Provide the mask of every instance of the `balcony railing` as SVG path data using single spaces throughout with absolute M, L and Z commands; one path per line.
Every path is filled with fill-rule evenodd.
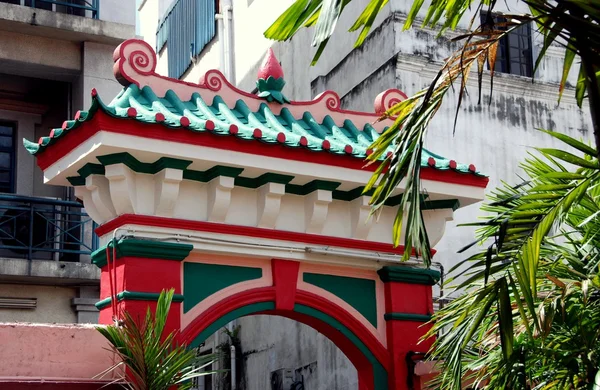
M 62 13 L 71 14 L 81 16 L 90 16 L 94 19 L 99 19 L 99 4 L 100 0 L 0 0 L 0 3 L 6 3 L 20 5 Z
M 77 202 L 12 195 L 0 194 L 0 257 L 11 258 L 23 258 L 31 260 L 49 260 L 77 262 L 81 261 L 83 256 L 88 257 L 98 246 L 98 239 L 94 232 L 96 225 L 83 209 L 81 204 Z

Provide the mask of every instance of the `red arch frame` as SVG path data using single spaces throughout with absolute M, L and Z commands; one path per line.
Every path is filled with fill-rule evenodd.
M 391 358 L 387 350 L 366 327 L 344 309 L 322 297 L 302 290 L 297 290 L 295 296 L 295 303 L 304 305 L 320 311 L 332 317 L 348 328 L 371 352 L 390 375 Z M 344 335 L 332 326 L 320 320 L 304 314 L 284 309 L 276 309 L 257 314 L 279 315 L 295 320 L 310 326 L 324 335 L 334 343 L 348 358 L 357 369 L 359 381 L 359 390 L 372 390 L 374 379 L 372 365 L 363 353 Z M 277 293 L 275 287 L 265 287 L 249 290 L 235 294 L 220 301 L 206 310 L 181 331 L 179 337 L 181 342 L 190 343 L 202 332 L 220 318 L 232 311 L 251 304 L 269 302 L 275 302 Z

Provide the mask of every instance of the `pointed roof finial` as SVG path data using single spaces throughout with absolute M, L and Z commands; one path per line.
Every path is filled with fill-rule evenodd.
M 265 98 L 268 102 L 276 101 L 280 103 L 280 104 L 289 103 L 289 101 L 281 92 L 285 84 L 283 70 L 274 53 L 272 48 L 269 48 L 266 56 L 258 71 L 258 78 L 257 82 L 258 96 Z
M 283 70 L 277 58 L 276 57 L 272 48 L 269 48 L 266 56 L 258 71 L 258 79 L 262 79 L 266 80 L 270 77 L 273 77 L 275 79 L 283 78 L 284 76 Z

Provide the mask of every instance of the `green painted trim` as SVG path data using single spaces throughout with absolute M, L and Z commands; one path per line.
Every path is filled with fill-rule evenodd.
M 153 163 L 145 163 L 141 162 L 127 152 L 123 152 L 102 156 L 98 156 L 97 159 L 105 166 L 123 163 L 124 164 L 134 171 L 140 173 L 154 174 L 166 168 L 184 170 L 193 162 L 189 160 L 184 160 L 166 157 L 162 157 Z
M 161 293 L 136 292 L 128 291 L 122 291 L 117 294 L 117 302 L 128 300 L 155 301 L 157 301 Z M 109 297 L 96 303 L 95 305 L 98 310 L 100 310 L 110 305 L 113 298 Z M 173 297 L 172 302 L 184 302 L 184 296 L 180 294 L 174 294 Z
M 123 257 L 143 257 L 147 258 L 168 260 L 181 261 L 187 258 L 193 248 L 192 244 L 173 243 L 158 241 L 125 238 L 118 241 L 116 245 L 116 255 L 117 259 Z M 107 264 L 106 251 L 106 245 L 91 254 L 92 263 L 101 268 Z M 107 245 L 112 248 L 111 242 Z
M 87 163 L 81 168 L 77 171 L 78 174 L 85 179 L 88 176 L 96 174 L 99 175 L 104 175 L 105 173 L 105 168 L 104 166 L 99 164 Z
M 255 189 L 260 187 L 268 183 L 277 183 L 286 185 L 292 180 L 294 179 L 294 176 L 278 174 L 274 173 L 266 173 L 254 178 L 238 177 L 235 181 L 235 185 L 247 188 Z
M 238 283 L 250 280 L 260 279 L 263 275 L 262 268 L 247 267 L 239 266 L 185 262 L 183 273 L 183 289 L 188 299 L 184 302 L 184 313 L 188 312 L 196 305 L 211 295 L 223 289 Z
M 419 268 L 414 268 L 406 266 L 385 266 L 378 271 L 380 278 L 383 282 L 400 282 L 413 284 L 432 285 L 436 284 L 440 278 L 440 272 L 431 269 Z
M 422 202 L 421 209 L 424 210 L 449 209 L 452 209 L 452 211 L 456 211 L 460 207 L 460 203 L 458 199 L 445 199 L 441 200 L 426 200 Z
M 286 185 L 286 193 L 304 196 L 317 190 L 322 190 L 333 191 L 342 184 L 339 182 L 335 182 L 320 180 L 315 180 L 303 185 L 294 185 L 290 184 Z
M 431 315 L 427 315 L 410 313 L 386 313 L 383 318 L 387 321 L 395 320 L 400 321 L 426 322 L 430 321 L 432 317 Z
M 186 169 L 193 162 L 185 160 L 163 157 L 152 163 L 143 163 L 127 152 L 123 152 L 96 157 L 102 164 L 88 163 L 78 170 L 79 176 L 66 177 L 72 186 L 85 186 L 85 179 L 90 175 L 96 174 L 105 175 L 105 166 L 123 163 L 136 173 L 155 174 L 166 168 L 178 169 L 183 171 L 183 179 L 202 182 L 208 182 L 219 176 L 231 177 L 235 178 L 235 185 L 247 188 L 255 189 L 269 183 L 277 183 L 284 184 L 286 193 L 303 196 L 320 189 L 330 191 L 334 200 L 351 201 L 362 195 L 371 196 L 374 190 L 363 194 L 364 188 L 363 186 L 347 191 L 336 190 L 342 183 L 322 180 L 315 180 L 303 185 L 288 184 L 293 180 L 294 176 L 271 173 L 267 173 L 255 178 L 239 177 L 245 168 L 230 167 L 217 165 L 205 171 L 199 171 Z M 456 210 L 460 204 L 457 199 L 426 201 L 427 195 L 422 195 L 422 210 L 449 209 Z M 385 205 L 392 207 L 398 206 L 402 199 L 402 194 L 388 198 Z
M 378 360 L 360 339 L 344 325 L 332 317 L 320 311 L 304 305 L 296 304 L 294 307 L 294 311 L 303 314 L 308 315 L 324 322 L 338 330 L 346 337 L 362 352 L 372 365 L 375 383 L 374 390 L 388 390 L 388 373 Z
M 67 177 L 67 179 L 72 186 L 81 186 L 85 185 L 85 178 L 84 178 L 80 176 L 73 176 L 71 177 Z
M 363 193 L 365 188 L 366 187 L 362 186 L 356 188 L 352 190 L 346 191 L 334 190 L 332 196 L 333 199 L 345 201 L 351 201 L 356 199 L 362 196 L 370 196 L 374 193 L 374 189 L 369 190 L 367 193 Z
M 377 313 L 376 284 L 374 280 L 368 279 L 323 274 L 309 273 L 303 273 L 303 281 L 323 289 L 333 294 L 347 303 L 355 309 L 364 317 L 377 329 Z
M 219 318 L 198 335 L 189 345 L 190 349 L 197 347 L 201 344 L 213 334 L 220 330 L 223 327 L 230 322 L 238 318 L 266 311 L 275 310 L 275 302 L 262 302 L 248 305 L 234 310 Z
M 229 167 L 217 165 L 205 171 L 185 170 L 183 172 L 183 179 L 184 179 L 202 182 L 208 182 L 219 176 L 230 177 L 235 178 L 241 174 L 244 169 L 242 168 Z

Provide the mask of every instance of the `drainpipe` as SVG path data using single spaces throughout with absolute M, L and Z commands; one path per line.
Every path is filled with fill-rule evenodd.
M 443 303 L 444 293 L 444 266 L 439 262 L 435 261 L 431 263 L 432 266 L 437 267 L 440 269 L 440 299 L 438 300 L 438 304 L 440 309 L 444 307 L 444 301 Z
M 235 55 L 233 39 L 233 4 L 231 0 L 221 0 L 221 13 L 216 15 L 217 19 L 219 22 L 219 33 L 221 34 L 219 38 L 221 45 L 221 69 L 231 84 L 235 85 Z
M 215 14 L 215 19 L 217 20 L 218 36 L 219 45 L 220 59 L 219 69 L 226 77 L 227 73 L 226 67 L 225 46 L 225 41 L 224 20 L 223 15 L 220 13 Z
M 231 370 L 231 390 L 235 390 L 237 389 L 236 384 L 237 383 L 236 379 L 236 349 L 234 345 L 230 345 L 230 354 L 231 364 L 230 362 Z

